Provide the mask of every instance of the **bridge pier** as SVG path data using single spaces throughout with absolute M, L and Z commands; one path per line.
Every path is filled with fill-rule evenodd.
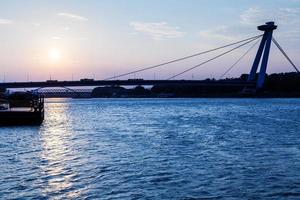
M 256 79 L 256 75 L 258 68 L 260 61 L 261 63 L 260 70 L 258 78 L 256 82 L 256 90 L 262 90 L 264 85 L 265 78 L 266 72 L 269 56 L 272 38 L 273 32 L 277 27 L 274 22 L 268 22 L 265 24 L 257 27 L 259 31 L 264 31 L 264 33 L 258 50 L 254 61 L 249 75 L 248 80 L 250 82 L 254 81 Z M 262 57 L 262 62 L 261 60 Z

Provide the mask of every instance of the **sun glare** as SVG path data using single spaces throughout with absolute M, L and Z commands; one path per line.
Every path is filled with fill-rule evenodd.
M 60 60 L 61 56 L 61 51 L 60 50 L 56 48 L 53 48 L 49 50 L 49 57 L 52 61 L 56 61 Z

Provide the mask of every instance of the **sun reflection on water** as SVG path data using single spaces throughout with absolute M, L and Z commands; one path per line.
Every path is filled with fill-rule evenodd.
M 74 150 L 72 140 L 72 129 L 70 126 L 71 123 L 67 123 L 69 119 L 67 113 L 68 108 L 68 104 L 60 103 L 50 103 L 48 104 L 46 120 L 40 132 L 42 140 L 42 152 L 41 157 L 43 161 L 41 168 L 45 185 L 42 190 L 43 195 L 47 196 L 50 194 L 59 193 L 63 193 L 65 197 L 75 197 L 80 195 L 80 192 L 75 190 L 74 189 L 73 185 L 75 181 L 74 178 L 77 174 L 70 163 L 70 161 L 74 160 L 78 156 Z

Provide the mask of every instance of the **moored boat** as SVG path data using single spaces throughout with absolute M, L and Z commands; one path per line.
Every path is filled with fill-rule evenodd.
M 44 99 L 42 96 L 28 92 L 17 92 L 10 94 L 2 95 L 0 101 L 0 126 L 4 126 L 25 125 L 39 125 L 43 123 L 44 117 Z

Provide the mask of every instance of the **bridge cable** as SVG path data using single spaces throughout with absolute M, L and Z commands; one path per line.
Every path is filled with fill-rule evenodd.
M 259 40 L 255 42 L 242 56 L 233 64 L 218 78 L 221 79 L 236 66 L 249 52 L 258 44 Z
M 222 56 L 227 54 L 239 48 L 256 40 L 260 37 L 262 37 L 260 36 L 258 37 L 257 37 L 240 45 L 229 50 L 212 58 L 201 63 L 197 65 L 183 71 L 175 75 L 174 75 L 167 79 L 168 80 L 170 80 L 183 74 L 190 71 L 203 65 L 220 57 L 222 57 Z
M 125 76 L 140 72 L 155 68 L 163 66 L 169 64 L 177 62 L 184 60 L 201 55 L 208 53 L 225 48 L 231 46 L 247 41 L 251 40 L 256 39 L 262 36 L 263 35 L 259 35 L 257 36 L 251 37 L 240 41 L 225 45 L 220 47 L 205 51 L 201 52 L 188 56 L 177 59 L 176 59 L 166 62 L 152 66 L 144 68 L 137 70 L 122 74 L 115 76 L 113 76 L 102 80 L 109 80 Z
M 273 42 L 281 52 L 284 56 L 294 68 L 297 72 L 298 74 L 300 72 L 298 68 L 296 66 L 288 56 L 279 44 L 273 36 L 272 39 Z

